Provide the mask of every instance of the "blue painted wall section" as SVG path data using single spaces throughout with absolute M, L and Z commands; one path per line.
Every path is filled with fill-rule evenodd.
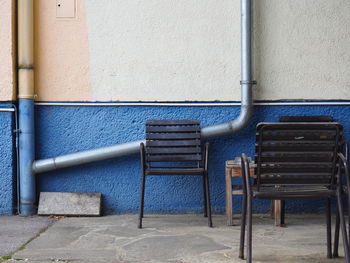
M 0 215 L 8 215 L 13 214 L 16 206 L 16 189 L 15 152 L 13 131 L 14 129 L 14 121 L 13 112 L 8 112 L 0 111 L 0 177 Z M 7 108 L 12 105 L 0 105 L 0 108 Z
M 146 119 L 200 119 L 202 127 L 232 120 L 239 114 L 239 107 L 170 107 L 135 106 L 36 106 L 36 143 L 36 160 L 84 150 L 137 140 L 144 138 L 144 124 Z M 139 200 L 140 170 L 139 154 L 123 157 L 55 171 L 39 175 L 38 186 L 41 191 L 101 192 L 103 196 L 103 210 L 105 214 L 116 213 L 133 213 L 137 211 Z M 216 138 L 210 140 L 209 174 L 213 212 L 223 212 L 225 204 L 225 161 L 238 156 L 243 152 L 250 156 L 254 154 L 255 127 L 258 122 L 265 121 L 278 121 L 280 115 L 331 115 L 345 126 L 345 138 L 350 138 L 350 106 L 256 106 L 252 123 L 243 130 L 233 135 Z M 145 211 L 161 213 L 182 212 L 200 212 L 202 208 L 202 191 L 200 178 L 190 177 L 149 177 L 146 183 Z M 287 202 L 286 208 L 288 212 L 303 212 L 306 207 L 313 212 L 322 212 L 324 208 L 322 200 L 302 202 Z M 260 212 L 268 212 L 270 206 L 269 202 L 262 201 L 255 204 L 254 210 Z M 240 210 L 240 197 L 234 199 L 235 209 Z

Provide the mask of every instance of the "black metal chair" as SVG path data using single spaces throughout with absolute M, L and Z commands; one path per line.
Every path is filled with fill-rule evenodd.
M 205 143 L 204 150 L 201 146 L 201 137 L 199 120 L 150 120 L 146 122 L 146 145 L 140 143 L 141 163 L 142 174 L 141 179 L 140 204 L 138 228 L 142 228 L 142 220 L 144 213 L 144 206 L 145 184 L 147 176 L 169 176 L 173 175 L 194 176 L 202 176 L 203 180 L 204 204 L 204 216 L 208 218 L 208 225 L 212 228 L 212 223 L 209 188 L 208 171 L 208 150 L 209 144 Z
M 319 116 L 315 115 L 317 116 L 281 116 L 279 119 L 280 122 L 333 122 L 334 120 L 332 116 Z M 285 226 L 285 200 L 282 200 L 281 203 L 281 216 L 280 214 L 281 220 L 281 226 Z M 274 202 L 271 203 L 274 204 Z
M 242 153 L 242 161 L 243 189 L 244 193 L 243 198 L 239 257 L 243 259 L 244 255 L 245 229 L 247 224 L 247 262 L 252 263 L 252 198 L 275 200 L 289 200 L 322 199 L 326 200 L 327 228 L 327 256 L 332 258 L 331 239 L 331 216 L 330 201 L 333 196 L 337 198 L 340 226 L 342 233 L 346 262 L 350 263 L 348 241 L 341 198 L 342 190 L 339 177 L 340 171 L 337 166 L 341 153 L 339 153 L 340 141 L 342 137 L 342 127 L 339 123 L 329 122 L 316 123 L 288 122 L 284 123 L 261 123 L 257 125 L 256 138 L 256 152 L 255 161 L 257 165 L 256 170 L 256 179 L 252 186 L 250 181 L 249 166 L 246 156 Z

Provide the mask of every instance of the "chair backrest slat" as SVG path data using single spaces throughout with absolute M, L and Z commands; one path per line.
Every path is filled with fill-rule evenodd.
M 281 116 L 279 121 L 282 122 L 332 122 L 334 121 L 332 116 Z
M 327 152 L 311 152 L 313 151 L 303 152 L 299 151 L 293 152 L 285 152 L 281 151 L 277 152 L 271 151 L 272 152 L 266 151 L 261 154 L 260 159 L 261 157 L 262 162 L 287 162 L 285 161 L 297 162 L 301 160 L 303 160 L 306 162 L 332 162 L 333 158 L 333 153 Z M 256 159 L 257 158 L 257 154 L 256 153 L 255 158 Z
M 198 120 L 189 120 L 185 119 L 187 120 L 150 120 L 146 121 L 146 126 L 154 126 L 152 125 L 159 126 L 174 126 L 181 125 L 179 126 L 186 125 L 198 125 L 200 124 Z
M 164 154 L 162 155 L 169 154 L 196 154 L 200 151 L 200 147 L 172 147 L 174 148 L 166 147 L 149 147 L 148 150 L 148 154 Z
M 170 140 L 148 140 L 147 142 L 147 146 L 150 147 L 187 147 L 200 146 L 200 140 L 196 139 L 192 140 L 172 140 L 168 139 Z
M 325 142 L 316 142 L 312 143 L 311 141 L 291 141 L 287 140 L 289 141 L 264 141 L 262 145 L 257 145 L 257 147 L 262 149 L 264 152 L 267 151 L 273 151 L 278 152 L 282 151 L 289 152 L 297 151 L 306 152 L 315 152 L 313 151 L 322 152 L 328 152 L 333 150 L 334 148 L 334 144 Z
M 342 128 L 340 124 L 332 122 L 316 122 L 312 123 L 288 122 L 283 123 L 262 123 L 257 125 L 256 142 L 256 148 L 255 161 L 257 165 L 256 172 L 259 185 L 266 184 L 324 184 L 329 185 L 333 182 L 334 174 L 336 170 L 336 163 L 337 153 L 342 132 Z
M 147 133 L 146 136 L 146 140 L 170 140 L 168 139 L 177 140 L 196 139 L 200 139 L 200 134 L 198 133 L 193 132 L 193 133 L 174 132 L 173 132 L 170 132 L 166 133 Z
M 191 163 L 194 167 L 199 167 L 202 160 L 202 156 L 200 126 L 198 120 L 152 120 L 146 122 L 146 161 L 150 163 L 150 167 L 183 167 L 184 163 Z
M 262 136 L 264 136 L 264 140 L 277 140 L 275 141 L 282 140 L 290 140 L 294 141 L 296 139 L 301 139 L 306 140 L 310 139 L 312 141 L 321 141 L 319 142 L 327 141 L 331 141 L 333 140 L 336 133 L 335 131 L 317 131 L 313 130 L 307 131 L 299 130 L 285 131 L 281 131 L 277 130 L 279 131 L 268 131 Z M 315 139 L 317 138 L 318 140 Z
M 146 159 L 151 162 L 178 162 L 195 161 L 199 161 L 201 160 L 201 156 L 199 155 L 191 154 L 187 155 L 181 154 L 175 154 L 173 155 L 148 155 Z M 173 168 L 173 165 L 172 166 Z
M 198 129 L 197 125 L 192 125 L 188 126 L 149 126 L 148 129 L 148 133 L 155 133 L 172 132 L 184 133 L 189 132 L 197 132 L 198 130 Z

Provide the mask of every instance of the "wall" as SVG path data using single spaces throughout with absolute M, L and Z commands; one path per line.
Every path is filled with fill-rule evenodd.
M 77 18 L 68 20 L 55 19 L 55 0 L 37 0 L 36 5 L 36 62 L 37 66 L 36 81 L 38 100 L 48 101 L 240 101 L 240 13 L 239 0 L 224 0 L 220 1 L 208 0 L 152 0 L 148 1 L 126 0 L 77 0 Z M 350 2 L 346 0 L 284 0 L 254 0 L 254 54 L 255 76 L 259 84 L 256 89 L 255 98 L 259 100 L 328 99 L 350 99 L 350 53 L 348 47 L 350 40 L 350 17 L 348 13 Z
M 3 111 L 5 109 L 11 108 L 11 104 L 5 102 L 15 100 L 16 88 L 16 81 L 15 76 L 16 72 L 15 67 L 16 63 L 15 62 L 16 57 L 15 54 L 16 49 L 15 44 L 15 0 L 8 0 L 6 1 L 0 1 L 0 136 L 0 215 L 4 215 L 13 214 L 16 206 L 16 189 L 15 156 L 14 137 L 12 132 L 15 128 L 13 124 L 13 112 L 7 111 Z
M 4 215 L 11 214 L 14 212 L 16 205 L 16 189 L 15 156 L 14 137 L 12 132 L 15 128 L 13 124 L 13 112 L 0 111 L 0 173 L 0 215 Z M 0 109 L 8 108 L 11 106 L 8 104 L 1 104 Z
M 15 22 L 13 14 L 15 9 L 15 0 L 8 0 L 4 1 L 0 1 L 0 23 L 1 27 L 0 32 L 0 72 L 0 101 L 9 101 L 14 99 L 15 93 L 15 87 L 16 83 L 15 78 L 15 41 L 14 43 L 15 35 L 15 27 L 14 29 Z
M 76 17 L 72 19 L 56 19 L 56 0 L 35 0 L 35 77 L 37 101 L 236 101 L 240 100 L 240 62 L 239 23 L 240 13 L 238 0 L 178 0 L 152 0 L 146 1 L 128 0 L 76 0 Z M 254 0 L 254 74 L 259 83 L 255 91 L 255 100 L 350 100 L 350 53 L 348 46 L 350 39 L 350 2 L 346 0 Z M 36 107 L 36 160 L 59 155 L 143 138 L 144 121 L 148 119 L 169 118 L 197 118 L 205 126 L 235 119 L 239 112 L 239 107 L 213 107 L 71 106 L 50 106 Z M 138 155 L 134 155 L 57 171 L 39 175 L 39 191 L 101 191 L 104 197 L 103 205 L 105 213 L 135 212 L 138 206 L 139 178 L 140 173 Z M 224 162 L 243 152 L 253 155 L 254 127 L 258 121 L 276 121 L 280 115 L 331 115 L 344 124 L 347 132 L 349 125 L 349 106 L 320 106 L 266 106 L 256 107 L 253 121 L 248 128 L 234 135 L 211 140 L 210 175 L 213 206 L 215 211 L 222 212 L 224 208 Z M 156 212 L 198 212 L 200 208 L 201 189 L 198 181 L 174 177 L 168 180 L 160 178 L 150 179 L 146 202 L 146 210 Z M 14 12 L 14 1 L 0 1 L 0 24 L 5 25 L 0 32 L 0 77 L 0 102 L 14 100 L 15 89 L 14 72 L 15 61 Z M 13 139 L 13 120 L 10 113 L 0 113 L 0 153 L 4 164 L 0 169 L 0 213 L 10 213 L 15 206 L 15 173 Z M 296 212 L 307 206 L 315 212 L 321 209 L 320 203 L 302 203 L 290 202 L 288 206 L 289 211 Z M 268 203 L 261 203 L 256 207 L 256 211 L 268 211 Z
M 349 14 L 350 2 L 346 0 L 321 1 L 317 0 L 289 0 L 285 1 L 273 0 L 255 0 L 255 21 L 256 26 L 255 43 L 255 75 L 260 84 L 257 90 L 256 99 L 323 99 L 327 100 L 336 99 L 349 99 L 350 79 L 350 53 L 348 47 L 350 40 L 350 18 Z
M 72 19 L 61 19 L 56 18 L 56 0 L 36 0 L 34 3 L 35 20 L 34 18 L 35 36 L 35 56 L 34 61 L 36 67 L 35 74 L 35 88 L 37 96 L 36 100 L 73 101 L 85 101 L 91 99 L 90 88 L 88 44 L 88 39 L 85 22 L 84 0 L 76 0 L 76 18 Z
M 146 119 L 159 119 L 194 118 L 200 120 L 202 127 L 231 120 L 239 114 L 239 107 L 222 106 L 212 107 L 178 107 L 126 106 L 36 106 L 37 118 L 37 152 L 36 159 L 48 158 L 63 154 L 137 140 L 144 138 L 144 124 Z M 41 191 L 101 192 L 103 196 L 103 213 L 137 213 L 139 202 L 140 176 L 139 154 L 127 156 L 59 170 L 38 175 L 39 179 L 39 187 Z M 257 123 L 263 121 L 277 121 L 280 115 L 330 115 L 345 125 L 346 138 L 350 138 L 350 106 L 257 106 L 251 124 L 245 129 L 231 136 L 226 136 L 210 140 L 209 175 L 212 205 L 215 212 L 223 212 L 225 205 L 225 161 L 246 152 L 248 156 L 253 156 L 255 136 L 254 130 Z M 147 212 L 165 213 L 170 212 L 200 212 L 202 205 L 202 185 L 199 178 L 183 177 L 148 177 L 146 184 L 146 196 L 145 205 Z M 318 212 L 324 210 L 323 201 L 315 202 L 287 202 L 287 211 L 292 212 Z M 269 211 L 269 202 L 258 202 L 254 209 L 261 212 Z M 235 209 L 240 209 L 240 199 L 235 199 Z

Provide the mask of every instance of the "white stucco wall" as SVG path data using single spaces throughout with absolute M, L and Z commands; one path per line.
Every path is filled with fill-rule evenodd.
M 85 0 L 89 43 L 92 96 L 93 100 L 106 101 L 120 100 L 135 101 L 139 100 L 180 101 L 184 100 L 209 101 L 218 100 L 227 101 L 240 99 L 240 39 L 240 0 L 150 0 L 146 1 L 132 0 Z M 255 77 L 259 83 L 255 92 L 255 99 L 277 100 L 282 99 L 350 99 L 350 0 L 254 0 L 254 49 Z
M 255 0 L 255 76 L 259 82 L 256 97 L 260 99 L 350 99 L 350 1 L 346 0 Z
M 232 86 L 239 77 L 239 63 L 231 63 L 240 58 L 234 58 L 239 52 L 239 15 L 238 11 L 239 1 L 193 0 L 150 0 L 144 1 L 132 0 L 102 1 L 86 0 L 86 7 L 90 52 L 93 99 L 99 100 L 207 100 L 231 98 L 233 94 Z

